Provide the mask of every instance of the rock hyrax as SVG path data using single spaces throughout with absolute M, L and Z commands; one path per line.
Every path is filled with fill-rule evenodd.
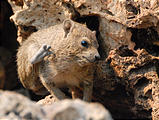
M 20 80 L 25 87 L 34 91 L 39 91 L 37 90 L 41 88 L 42 84 L 49 92 L 58 96 L 55 91 L 60 87 L 68 87 L 73 89 L 77 87 L 77 88 L 83 86 L 83 99 L 90 102 L 92 91 L 93 74 L 95 69 L 95 63 L 96 58 L 100 57 L 97 49 L 99 45 L 96 39 L 95 31 L 91 31 L 85 26 L 67 19 L 61 24 L 49 27 L 50 28 L 40 30 L 32 34 L 27 40 L 23 42 L 21 46 L 18 50 L 17 56 L 17 60 L 18 72 Z M 73 97 L 77 97 L 75 91 L 72 91 Z

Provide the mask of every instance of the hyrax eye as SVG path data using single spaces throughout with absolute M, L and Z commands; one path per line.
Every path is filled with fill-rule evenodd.
M 82 42 L 81 40 L 81 45 L 84 47 L 88 47 L 88 42 L 83 40 Z

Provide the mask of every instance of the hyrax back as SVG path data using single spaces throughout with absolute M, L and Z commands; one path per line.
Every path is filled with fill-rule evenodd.
M 95 34 L 96 33 L 91 31 L 83 25 L 77 23 L 70 20 L 65 20 L 62 24 L 50 27 L 46 29 L 40 30 L 32 34 L 21 46 L 18 51 L 17 56 L 17 60 L 18 72 L 20 80 L 25 87 L 34 91 L 38 91 L 44 86 L 49 92 L 53 93 L 54 88 L 59 87 L 72 87 L 70 88 L 78 87 L 83 84 L 84 90 L 84 99 L 86 100 L 90 99 L 91 95 L 92 84 L 94 68 L 94 62 L 97 56 L 99 58 L 98 50 L 97 52 L 98 45 Z

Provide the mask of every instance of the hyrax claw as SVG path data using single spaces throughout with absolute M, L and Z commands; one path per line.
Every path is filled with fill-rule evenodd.
M 48 51 L 52 48 L 51 47 L 50 45 L 42 45 L 42 47 L 36 52 L 38 53 L 34 53 L 36 54 L 31 58 L 30 62 L 31 64 L 35 64 L 43 60 L 44 58 L 45 57 L 53 53 L 50 51 Z

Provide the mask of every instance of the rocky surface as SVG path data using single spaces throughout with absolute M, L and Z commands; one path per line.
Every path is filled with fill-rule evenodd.
M 1 105 L 0 109 L 1 113 L 0 111 L 0 119 L 11 119 L 9 120 L 14 119 L 44 119 L 45 117 L 45 115 L 42 109 L 43 108 L 39 108 L 41 107 L 37 105 L 33 102 L 32 102 L 27 98 L 21 95 L 14 92 L 12 92 L 4 91 L 6 92 L 0 91 L 0 107 Z
M 62 100 L 64 101 L 57 102 L 51 105 L 47 105 L 43 107 L 44 111 L 47 113 L 47 117 L 50 119 L 55 120 L 81 120 L 79 119 L 87 120 L 91 120 L 89 119 L 96 120 L 112 120 L 112 118 L 110 114 L 101 104 L 97 103 L 86 103 L 78 99 L 73 101 L 71 100 Z M 53 111 L 55 112 L 52 112 Z
M 149 111 L 152 109 L 153 109 L 154 101 L 159 101 L 156 99 L 158 88 L 153 88 L 153 86 L 158 86 L 158 82 L 153 82 L 159 80 L 156 66 L 155 65 L 159 58 L 159 57 L 156 57 L 152 56 L 149 54 L 143 49 L 135 51 L 130 50 L 126 47 L 121 47 L 120 49 L 116 49 L 110 52 L 108 59 L 110 59 L 110 64 L 113 68 L 116 75 L 117 76 L 120 78 L 122 78 L 120 82 L 120 84 L 124 84 L 126 87 L 127 91 L 129 91 L 133 90 L 134 98 L 136 106 L 137 105 L 142 106 L 143 109 Z
M 54 103 L 47 105 L 42 105 L 44 106 L 39 105 L 34 102 L 31 101 L 27 98 L 21 95 L 14 92 L 12 92 L 4 91 L 6 92 L 0 91 L 0 112 L 0 119 L 6 119 L 10 120 L 15 119 L 30 119 L 43 120 L 41 119 L 50 120 L 91 120 L 112 120 L 112 118 L 110 114 L 101 104 L 97 103 L 87 103 L 80 100 L 65 100 Z
M 4 8 L 1 12 L 0 18 L 0 29 L 2 32 L 2 40 L 0 40 L 0 47 L 7 49 L 2 51 L 10 51 L 12 59 L 6 57 L 9 63 L 5 65 L 1 59 L 0 72 L 3 77 L 0 81 L 1 83 L 5 82 L 5 84 L 0 87 L 4 89 L 10 89 L 19 88 L 19 85 L 15 71 L 16 69 L 14 62 L 15 50 L 17 48 L 16 33 L 18 37 L 17 40 L 20 44 L 32 33 L 40 29 L 46 28 L 52 25 L 61 23 L 64 19 L 68 18 L 85 25 L 90 29 L 96 31 L 96 35 L 100 46 L 99 48 L 99 52 L 103 59 L 97 62 L 98 66 L 96 70 L 94 84 L 93 101 L 102 103 L 112 114 L 113 118 L 124 119 L 122 118 L 129 119 L 140 118 L 144 119 L 149 118 L 155 120 L 159 119 L 159 66 L 159 1 L 157 0 L 84 0 L 52 0 L 54 1 L 46 0 L 8 0 L 10 7 L 6 0 L 1 0 L 2 6 Z M 54 102 L 54 98 L 49 96 L 38 103 L 42 104 Z M 30 92 L 30 98 L 42 99 Z M 14 24 L 9 22 L 10 15 L 12 22 L 13 20 L 18 29 L 17 34 Z M 69 96 L 68 90 L 63 91 Z M 13 11 L 11 11 L 11 6 Z

